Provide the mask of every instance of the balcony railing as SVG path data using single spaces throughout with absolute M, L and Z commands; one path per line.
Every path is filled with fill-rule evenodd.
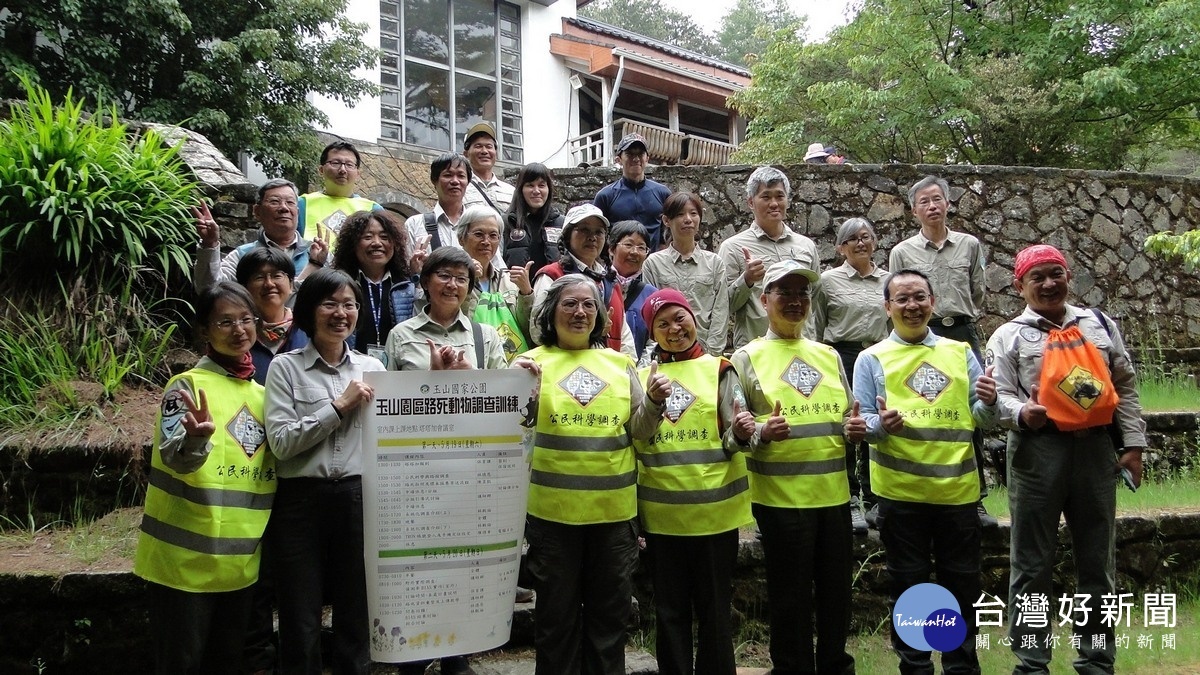
M 736 146 L 637 121 L 622 118 L 614 121 L 613 143 L 629 133 L 638 133 L 646 137 L 648 154 L 651 162 L 656 164 L 711 165 L 727 164 Z M 601 166 L 612 160 L 605 155 L 603 144 L 603 129 L 598 129 L 570 140 L 572 163 L 576 166 Z

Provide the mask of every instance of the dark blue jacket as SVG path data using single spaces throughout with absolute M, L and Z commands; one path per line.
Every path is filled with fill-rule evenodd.
M 307 346 L 310 340 L 306 333 L 293 323 L 279 349 L 273 353 L 256 340 L 250 349 L 250 353 L 255 370 L 253 378 L 258 384 L 265 385 L 268 368 L 275 355 Z
M 601 189 L 596 195 L 593 202 L 605 215 L 611 223 L 623 220 L 636 220 L 646 227 L 651 239 L 648 243 L 651 252 L 657 251 L 661 240 L 660 232 L 661 226 L 662 205 L 672 192 L 670 188 L 649 178 L 638 184 L 621 177 L 615 182 Z

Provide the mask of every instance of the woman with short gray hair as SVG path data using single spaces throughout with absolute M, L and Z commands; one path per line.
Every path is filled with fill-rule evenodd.
M 887 315 L 883 307 L 883 293 L 887 274 L 872 260 L 878 244 L 873 225 L 863 217 L 849 218 L 838 228 L 835 241 L 837 250 L 844 259 L 842 266 L 824 271 L 812 297 L 813 324 L 816 339 L 834 347 L 842 359 L 848 377 L 852 382 L 855 360 L 862 350 L 886 338 L 888 334 Z M 865 535 L 875 519 L 873 510 L 863 513 L 874 505 L 874 497 L 870 489 L 868 458 L 868 444 L 846 442 L 846 457 L 851 496 L 850 504 L 852 527 L 855 534 Z

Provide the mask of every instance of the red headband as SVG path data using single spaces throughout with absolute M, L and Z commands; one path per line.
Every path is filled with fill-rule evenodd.
M 1035 266 L 1046 263 L 1056 263 L 1068 268 L 1066 259 L 1058 249 L 1050 245 L 1038 244 L 1023 249 L 1016 256 L 1014 266 L 1014 275 L 1016 279 L 1021 279 L 1028 270 Z

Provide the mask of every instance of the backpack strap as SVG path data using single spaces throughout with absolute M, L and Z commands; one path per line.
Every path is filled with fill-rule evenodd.
M 424 223 L 426 232 L 431 236 L 431 251 L 436 250 L 442 246 L 438 227 L 436 214 L 432 212 L 424 213 Z
M 479 323 L 471 320 L 472 334 L 473 332 L 474 345 L 476 360 L 476 367 L 482 369 L 486 367 L 484 361 L 483 332 Z

